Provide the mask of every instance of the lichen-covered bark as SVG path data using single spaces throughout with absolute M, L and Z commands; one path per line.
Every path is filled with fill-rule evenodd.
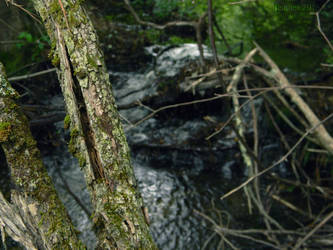
M 70 150 L 79 160 L 80 165 L 84 171 L 87 184 L 91 192 L 94 211 L 92 216 L 96 232 L 99 239 L 98 247 L 104 249 L 152 249 L 156 248 L 150 235 L 149 228 L 145 221 L 145 210 L 137 186 L 130 160 L 129 150 L 116 107 L 103 57 L 98 45 L 96 33 L 87 15 L 80 5 L 80 1 L 70 0 L 34 0 L 34 6 L 41 16 L 53 44 L 52 61 L 58 69 L 58 75 L 65 99 L 68 115 L 66 119 L 66 124 L 71 130 Z
M 35 141 L 30 132 L 28 121 L 13 98 L 18 95 L 11 87 L 6 78 L 3 66 L 0 62 L 0 144 L 5 154 L 7 163 L 10 168 L 11 174 L 11 178 L 16 188 L 12 191 L 11 204 L 7 203 L 1 195 L 0 221 L 9 235 L 18 240 L 29 249 L 84 249 L 83 245 L 78 239 L 74 228 L 67 214 L 63 205 L 58 197 L 50 178 L 41 160 L 40 154 Z M 16 225 L 15 230 L 13 225 Z

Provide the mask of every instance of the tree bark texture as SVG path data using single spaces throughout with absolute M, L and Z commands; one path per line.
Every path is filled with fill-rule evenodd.
M 130 160 L 129 150 L 116 107 L 102 53 L 99 47 L 96 33 L 89 18 L 84 10 L 80 5 L 80 1 L 70 0 L 33 0 L 35 8 L 42 18 L 52 43 L 52 62 L 58 69 L 58 76 L 65 100 L 68 114 L 65 119 L 65 127 L 69 127 L 71 131 L 71 138 L 68 149 L 78 158 L 80 166 L 84 171 L 87 184 L 91 194 L 94 211 L 92 217 L 94 225 L 99 241 L 97 248 L 102 249 L 155 249 L 146 220 L 142 199 L 138 190 Z
M 78 239 L 76 232 L 69 218 L 63 205 L 58 197 L 52 182 L 41 160 L 40 153 L 30 132 L 28 120 L 13 99 L 19 95 L 12 88 L 6 78 L 3 65 L 0 62 L 0 144 L 5 154 L 6 160 L 11 172 L 11 178 L 15 187 L 11 192 L 11 204 L 0 193 L 0 224 L 4 228 L 6 233 L 29 249 L 84 249 L 83 245 Z

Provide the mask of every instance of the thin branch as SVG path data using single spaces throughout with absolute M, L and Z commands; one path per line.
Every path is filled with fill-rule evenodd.
M 298 93 L 292 88 L 286 88 L 285 91 L 290 97 L 292 100 L 302 112 L 308 121 L 311 126 L 314 127 L 314 125 L 319 124 L 314 132 L 316 137 L 320 142 L 324 148 L 328 150 L 333 155 L 333 139 L 326 129 L 319 121 L 319 119 L 308 105 Z M 263 58 L 270 66 L 274 74 L 276 80 L 281 87 L 286 87 L 291 86 L 288 80 L 275 63 L 261 47 L 256 43 L 254 43 L 259 50 L 259 52 Z
M 256 49 L 252 49 L 245 58 L 244 61 L 237 66 L 234 74 L 232 80 L 227 89 L 227 92 L 230 92 L 239 81 L 242 74 L 243 69 L 251 59 L 257 52 L 258 50 Z
M 150 26 L 157 29 L 162 30 L 168 27 L 175 26 L 190 26 L 194 27 L 196 24 L 196 22 L 192 21 L 175 21 L 169 22 L 165 24 L 161 25 L 150 22 L 144 21 L 139 17 L 134 9 L 131 5 L 129 1 L 130 0 L 124 0 L 124 2 L 126 5 L 126 6 L 133 16 L 138 23 L 142 25 L 149 26 Z
M 237 66 L 233 76 L 232 80 L 227 89 L 227 92 L 232 92 L 232 100 L 235 112 L 235 130 L 237 130 L 238 138 L 239 138 L 238 142 L 239 146 L 243 159 L 245 165 L 248 171 L 250 176 L 253 174 L 253 163 L 249 154 L 246 148 L 247 143 L 244 135 L 245 127 L 242 118 L 241 112 L 237 112 L 241 109 L 240 108 L 239 100 L 237 96 L 237 86 L 243 72 L 243 69 L 250 59 L 254 56 L 258 49 L 254 49 L 249 52 L 242 63 Z M 252 192 L 249 187 L 245 187 L 244 191 L 246 195 L 248 203 L 249 213 L 252 214 L 252 206 L 250 194 Z
M 293 123 L 280 109 L 271 99 L 269 99 L 267 95 L 263 95 L 265 100 L 269 103 L 282 119 L 287 125 L 297 133 L 300 135 L 302 135 L 304 132 L 295 125 Z M 310 140 L 315 143 L 317 142 L 315 140 L 311 138 Z
M 69 31 L 70 31 L 70 29 L 69 24 L 67 18 L 67 14 L 65 10 L 61 0 L 58 0 L 58 2 L 60 6 L 63 13 L 63 15 L 65 19 L 66 24 Z
M 242 1 L 234 2 L 228 3 L 231 5 L 244 4 L 245 3 L 258 1 L 256 0 L 244 0 Z
M 315 12 L 317 23 L 317 27 L 321 35 L 322 35 L 326 42 L 328 44 L 332 51 L 333 51 L 333 46 L 323 31 L 322 32 L 321 26 L 319 14 L 319 12 L 317 12 L 316 14 Z
M 264 170 L 255 175 L 251 177 L 240 185 L 234 189 L 230 191 L 226 194 L 221 197 L 221 199 L 225 199 L 226 198 L 232 194 L 236 192 L 244 187 L 256 178 L 264 174 L 275 167 L 276 166 L 287 159 L 288 157 L 304 139 L 307 135 L 311 133 L 320 125 L 328 120 L 333 117 L 333 113 L 331 113 L 331 114 L 307 131 L 294 145 L 287 153 L 276 162 Z
M 66 180 L 63 176 L 58 166 L 57 168 L 57 172 L 60 178 L 63 183 L 63 187 L 73 198 L 76 202 L 81 208 L 86 215 L 88 219 L 89 217 L 90 219 L 91 213 L 89 211 L 79 198 L 71 189 L 68 184 Z
M 299 249 L 308 238 L 309 238 L 325 224 L 333 217 L 333 211 L 331 212 L 315 227 L 302 239 L 295 245 L 293 249 L 295 250 Z
M 12 0 L 5 0 L 7 5 L 9 4 L 7 3 L 9 3 L 25 12 L 30 16 L 36 21 L 40 24 L 41 24 L 40 20 L 33 14 L 22 6 L 22 5 L 17 4 Z
M 269 242 L 254 238 L 250 236 L 243 234 L 237 230 L 229 229 L 218 226 L 214 220 L 205 214 L 197 210 L 194 210 L 194 212 L 198 214 L 208 221 L 212 223 L 213 225 L 214 231 L 218 233 L 218 234 L 222 236 L 224 234 L 220 234 L 222 233 L 229 234 L 236 237 L 248 239 L 252 241 L 256 242 L 272 247 L 276 249 L 280 249 L 278 247 L 270 243 Z
M 279 202 L 290 209 L 299 213 L 305 216 L 311 218 L 309 219 L 313 219 L 314 217 L 313 215 L 303 211 L 303 210 L 297 207 L 293 204 L 282 198 L 278 196 L 273 194 L 272 197 L 275 200 Z
M 220 96 L 216 96 L 209 98 L 201 99 L 188 102 L 186 102 L 164 106 L 155 110 L 151 113 L 142 119 L 134 123 L 135 124 L 126 130 L 132 129 L 132 128 L 137 126 L 143 122 L 149 119 L 158 113 L 164 110 L 185 106 L 192 105 L 194 104 L 207 102 L 219 99 L 226 96 L 231 96 L 228 94 L 227 94 Z
M 309 126 L 307 122 L 300 116 L 288 102 L 281 93 L 277 90 L 274 91 L 275 94 L 282 103 L 298 120 L 305 128 L 308 128 Z M 253 64 L 251 64 L 252 68 L 258 73 L 263 74 L 265 77 L 266 82 L 271 86 L 273 86 L 273 83 L 269 80 L 270 79 L 274 79 L 274 77 L 271 72 L 270 72 L 265 69 Z M 270 78 L 266 80 L 266 76 L 268 78 Z
M 220 27 L 217 22 L 216 17 L 217 16 L 213 15 L 213 20 L 214 26 L 215 26 L 223 41 L 227 48 L 229 55 L 230 56 L 232 56 L 232 49 L 229 44 L 224 35 L 221 28 Z
M 285 137 L 280 128 L 276 122 L 266 101 L 265 102 L 265 107 L 271 121 L 274 127 L 278 133 L 282 142 L 287 150 L 290 150 L 290 146 L 288 142 Z
M 145 26 L 149 26 L 154 28 L 157 29 L 162 30 L 168 27 L 175 26 L 190 26 L 194 28 L 196 32 L 196 38 L 200 56 L 200 62 L 201 66 L 204 66 L 204 58 L 202 42 L 201 31 L 201 27 L 204 20 L 207 15 L 207 11 L 199 17 L 198 21 L 174 21 L 161 25 L 150 22 L 144 21 L 139 17 L 134 9 L 131 5 L 129 1 L 130 0 L 124 0 L 125 5 L 138 23 Z
M 49 69 L 41 71 L 34 73 L 24 75 L 20 76 L 16 76 L 8 78 L 8 81 L 12 82 L 17 81 L 29 79 L 35 77 L 46 74 L 56 71 L 56 68 L 53 68 Z
M 208 23 L 209 27 L 208 28 L 209 32 L 209 36 L 212 50 L 216 69 L 217 71 L 219 68 L 219 61 L 218 59 L 216 47 L 214 34 L 213 25 L 213 19 L 212 4 L 212 0 L 208 0 Z M 225 90 L 225 83 L 224 83 L 222 74 L 218 72 L 217 75 L 219 83 L 221 84 L 223 88 L 223 93 Z
M 252 100 L 270 91 L 279 90 L 283 90 L 289 88 L 305 88 L 313 89 L 311 88 L 322 89 L 327 89 L 332 90 L 333 88 L 333 87 L 327 86 L 317 86 L 313 85 L 311 86 L 292 85 L 283 87 L 278 86 L 276 87 L 254 88 L 246 90 L 239 90 L 238 93 L 241 93 L 247 91 L 263 91 L 249 98 L 249 99 L 241 105 L 240 108 L 242 108 L 248 103 Z M 216 135 L 222 132 L 227 125 L 232 121 L 236 114 L 237 113 L 233 113 L 229 118 L 224 124 L 223 126 L 222 126 L 216 131 L 210 135 L 206 137 L 206 140 L 208 140 L 215 136 Z M 226 95 L 219 95 L 222 97 L 228 96 Z
M 22 41 L 23 40 L 11 40 L 7 41 L 0 41 L 0 44 L 16 44 Z
M 328 67 L 333 67 L 333 64 L 329 64 L 321 63 L 321 66 Z
M 329 196 L 329 195 L 333 195 L 333 190 L 332 190 L 329 188 L 321 186 L 315 184 L 311 184 L 311 183 L 307 181 L 307 183 L 302 183 L 299 181 L 294 181 L 282 178 L 281 178 L 276 175 L 271 174 L 270 176 L 276 180 L 279 181 L 286 183 L 290 185 L 298 187 L 302 187 L 310 189 L 314 189 L 321 193 L 322 193 L 325 198 L 333 199 L 333 197 L 331 198 Z

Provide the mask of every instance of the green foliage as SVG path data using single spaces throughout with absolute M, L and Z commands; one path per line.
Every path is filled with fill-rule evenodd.
M 179 3 L 180 7 L 179 10 L 181 18 L 182 17 L 189 17 L 190 19 L 197 18 L 197 17 L 202 15 L 207 9 L 207 1 L 191 0 L 183 0 Z
M 252 40 L 258 42 L 282 68 L 284 67 L 292 69 L 294 71 L 312 71 L 314 67 L 318 67 L 319 63 L 322 62 L 324 55 L 322 48 L 324 44 L 322 39 L 318 34 L 316 28 L 316 22 L 314 16 L 309 13 L 315 11 L 314 7 L 303 8 L 302 3 L 295 1 L 282 1 L 282 4 L 288 4 L 293 6 L 284 6 L 288 8 L 284 11 L 278 11 L 278 1 L 265 0 L 259 1 L 251 1 L 241 4 L 230 4 L 230 1 L 224 0 L 215 0 L 214 5 L 217 22 L 231 46 L 241 41 L 245 44 L 242 58 L 253 46 Z M 226 45 L 217 37 L 217 47 L 219 52 L 226 51 Z M 294 10 L 292 8 L 300 7 Z
M 309 12 L 316 11 L 315 4 L 305 6 L 302 2 L 292 1 L 273 1 L 269 0 L 255 1 L 250 1 L 239 4 L 230 4 L 230 0 L 215 0 L 213 3 L 213 8 L 217 23 L 229 43 L 232 47 L 242 41 L 244 45 L 242 57 L 253 47 L 253 41 L 257 41 L 282 68 L 289 68 L 294 71 L 313 71 L 314 68 L 318 68 L 319 64 L 324 61 L 331 64 L 333 61 L 333 53 L 327 49 L 323 50 L 327 46 L 318 32 L 316 26 L 316 19 Z M 168 21 L 181 20 L 197 20 L 199 16 L 207 11 L 207 1 L 191 0 L 136 0 L 131 3 L 143 20 L 159 23 L 164 23 Z M 151 31 L 148 35 L 150 41 L 162 43 L 177 44 L 183 42 L 191 42 L 192 38 L 183 40 L 172 35 L 168 40 L 160 38 L 164 31 L 155 32 Z M 227 48 L 214 26 L 216 37 L 216 44 L 219 53 L 225 52 Z M 331 26 L 330 22 L 324 22 L 333 15 L 333 10 L 329 9 L 322 12 L 323 24 L 329 29 Z M 278 11 L 281 6 L 287 8 L 283 11 Z M 208 37 L 204 44 L 210 46 Z M 291 6 L 283 6 L 283 4 L 288 4 Z M 238 52 L 238 47 L 234 49 Z
M 47 60 L 47 51 L 50 47 L 50 42 L 48 37 L 46 34 L 38 35 L 34 34 L 34 31 L 27 28 L 26 30 L 19 33 L 17 37 L 17 42 L 12 46 L 0 52 L 0 60 L 5 64 L 7 73 L 9 76 L 15 72 L 19 69 L 24 67 L 24 66 L 33 62 L 38 62 L 42 61 Z
M 24 44 L 23 43 L 24 40 L 26 40 L 26 42 L 31 43 L 33 42 L 32 35 L 30 33 L 26 32 L 21 32 L 18 36 L 19 39 L 22 39 L 22 43 L 18 43 L 17 45 L 20 49 Z
M 41 35 L 40 37 L 34 36 L 31 33 L 24 31 L 20 33 L 19 32 L 18 39 L 20 40 L 16 45 L 17 48 L 24 51 L 25 50 L 30 50 L 31 57 L 32 61 L 38 61 L 42 57 L 41 55 L 43 51 L 50 43 L 49 37 L 45 34 Z
M 115 18 L 115 16 L 113 15 L 106 15 L 105 17 L 108 21 L 112 22 Z
M 160 39 L 163 32 L 159 30 L 153 29 L 147 29 L 149 30 L 145 30 L 144 33 L 149 42 L 153 44 L 155 43 L 159 43 L 161 42 Z
M 194 20 L 204 13 L 207 8 L 206 5 L 206 1 L 192 0 L 135 0 L 131 2 L 133 7 L 137 12 L 144 20 L 159 23 L 170 21 L 179 20 Z
M 168 44 L 174 44 L 179 45 L 177 44 L 191 43 L 195 42 L 194 39 L 188 38 L 183 38 L 176 36 L 170 36 L 168 42 Z
M 333 64 L 333 52 L 330 47 L 327 46 L 326 48 L 325 46 L 323 50 L 326 56 L 326 63 L 329 64 Z
M 176 12 L 178 8 L 178 2 L 180 1 L 174 0 L 156 0 L 154 6 L 153 10 L 153 14 L 160 19 L 167 19 L 169 15 L 173 12 Z

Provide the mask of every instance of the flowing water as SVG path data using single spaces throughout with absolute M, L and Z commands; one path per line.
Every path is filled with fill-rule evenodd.
M 258 224 L 257 217 L 249 217 L 246 204 L 242 192 L 238 192 L 226 201 L 221 201 L 220 197 L 225 193 L 240 184 L 244 176 L 240 154 L 235 139 L 235 135 L 229 127 L 222 134 L 211 142 L 206 141 L 204 137 L 213 132 L 218 123 L 226 120 L 222 102 L 217 101 L 197 106 L 165 112 L 147 120 L 133 129 L 130 123 L 139 120 L 150 112 L 145 106 L 124 108 L 120 112 L 123 120 L 127 138 L 130 146 L 133 166 L 145 204 L 148 208 L 151 224 L 151 231 L 159 249 L 217 249 L 220 238 L 213 234 L 211 224 L 204 219 L 203 214 L 209 216 L 220 225 L 236 227 L 240 227 L 245 223 L 252 225 Z M 191 61 L 199 60 L 196 45 L 184 45 L 167 51 L 157 57 L 156 48 L 147 48 L 147 52 L 156 57 L 154 68 L 151 63 L 144 69 L 139 72 L 121 72 L 109 71 L 118 106 L 122 107 L 146 98 L 155 98 L 157 103 L 166 100 L 165 105 L 179 98 L 172 92 L 173 98 L 165 99 L 159 95 L 162 79 L 164 84 L 175 85 L 177 81 L 177 75 L 182 67 Z M 55 124 L 59 137 L 60 145 L 44 155 L 44 161 L 59 193 L 77 229 L 81 231 L 81 239 L 88 245 L 89 249 L 94 249 L 96 238 L 91 229 L 91 223 L 82 206 L 90 213 L 92 208 L 83 175 L 80 170 L 77 161 L 68 152 L 66 146 L 69 135 L 63 128 L 63 123 L 59 122 Z M 247 242 L 232 242 L 243 249 L 260 249 Z M 62 98 L 58 96 L 50 100 L 45 104 L 63 105 Z M 81 205 L 74 199 L 71 193 L 75 194 L 80 201 Z M 210 119 L 204 119 L 208 114 Z M 159 52 L 164 48 L 158 47 Z M 205 49 L 206 56 L 210 56 Z

